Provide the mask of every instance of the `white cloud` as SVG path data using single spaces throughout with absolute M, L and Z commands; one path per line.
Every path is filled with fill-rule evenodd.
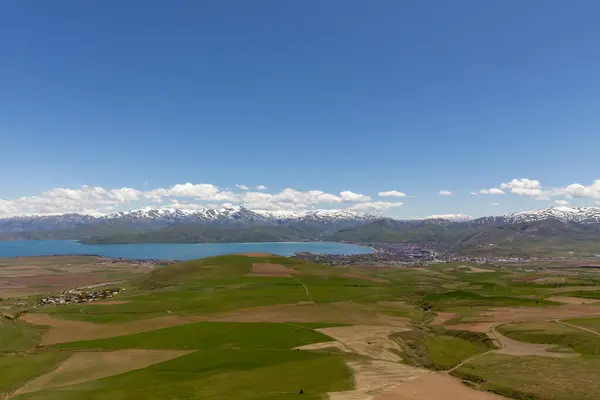
M 344 191 L 340 192 L 340 199 L 344 202 L 366 202 L 371 200 L 371 197 L 359 193 L 355 193 L 350 191 Z
M 224 205 L 221 204 L 201 204 L 195 203 L 181 202 L 176 199 L 172 199 L 170 203 L 162 206 L 159 208 L 174 208 L 188 210 L 195 210 L 220 208 Z
M 379 191 L 378 196 L 383 197 L 406 197 L 406 193 L 394 190 L 390 190 L 392 191 L 386 191 L 380 192 Z
M 564 206 L 569 205 L 569 201 L 565 200 L 555 200 L 555 204 L 560 206 Z
M 315 208 L 315 206 L 320 205 L 336 204 L 348 202 L 366 202 L 371 200 L 371 198 L 362 194 L 349 191 L 344 191 L 337 195 L 327 193 L 317 190 L 312 190 L 304 192 L 291 188 L 287 188 L 278 193 L 273 194 L 262 192 L 247 192 L 242 195 L 239 201 L 243 206 L 251 209 L 272 210 L 298 210 Z
M 169 188 L 158 188 L 145 193 L 145 196 L 149 198 L 164 197 L 193 197 L 197 199 L 201 199 L 210 200 L 221 191 L 217 186 L 210 184 L 193 184 L 188 182 L 183 184 L 177 184 Z
M 587 198 L 600 199 L 600 179 L 596 179 L 591 185 L 587 186 L 577 183 L 571 184 L 563 188 L 557 188 L 552 190 L 552 194 L 556 196 L 567 196 L 575 198 Z
M 110 190 L 110 195 L 122 203 L 134 201 L 141 199 L 143 196 L 143 192 L 132 188 L 125 187 L 123 188 Z
M 491 203 L 490 204 L 490 205 L 496 207 L 500 205 L 499 203 L 495 202 Z
M 126 204 L 142 197 L 142 192 L 130 188 L 126 188 L 107 190 L 101 187 L 96 187 L 84 185 L 77 189 L 56 188 L 44 192 L 38 196 L 30 196 L 17 198 L 13 200 L 8 200 L 0 199 L 0 216 L 29 215 L 41 214 L 45 215 L 50 214 L 75 213 L 98 214 L 112 209 L 114 205 Z
M 477 196 L 479 194 L 476 192 L 470 192 L 470 196 L 471 195 Z
M 399 202 L 376 201 L 364 194 L 348 190 L 337 193 L 329 193 L 319 190 L 302 191 L 289 187 L 278 192 L 269 193 L 262 184 L 253 189 L 246 185 L 236 184 L 237 190 L 226 190 L 212 184 L 188 182 L 162 188 L 147 188 L 143 186 L 139 189 L 128 187 L 110 189 L 86 184 L 78 188 L 53 188 L 36 195 L 10 199 L 0 199 L 0 217 L 37 214 L 41 215 L 71 213 L 100 214 L 114 211 L 150 207 L 214 208 L 229 203 L 253 209 L 276 210 L 305 210 L 323 208 L 344 208 L 357 211 L 380 212 L 403 205 Z M 559 188 L 544 188 L 539 181 L 526 178 L 520 178 L 503 183 L 496 188 L 482 189 L 479 193 L 470 191 L 471 195 L 485 194 L 494 195 L 507 192 L 536 199 L 559 198 L 554 202 L 558 205 L 566 204 L 570 198 L 592 198 L 600 205 L 600 179 L 586 185 L 576 183 Z M 407 196 L 404 192 L 392 190 L 378 192 L 379 197 L 401 198 Z M 448 196 L 453 194 L 446 190 L 441 190 L 438 194 Z
M 338 196 L 317 190 L 312 190 L 304 192 L 290 188 L 286 188 L 277 194 L 271 195 L 271 200 L 275 202 L 304 203 L 308 204 L 327 203 L 339 203 L 343 201 Z
M 489 189 L 481 189 L 479 193 L 481 194 L 492 195 L 502 195 L 506 193 L 501 189 L 497 188 L 491 188 Z
M 511 193 L 528 197 L 536 198 L 539 200 L 546 199 L 548 198 L 543 189 L 540 181 L 526 178 L 521 178 L 517 179 L 514 179 L 509 182 L 500 184 L 500 189 L 510 190 Z
M 567 199 L 574 198 L 581 198 L 600 199 L 600 179 L 596 179 L 589 185 L 585 185 L 578 183 L 571 184 L 564 187 L 552 188 L 544 188 L 539 180 L 524 178 L 518 178 L 501 184 L 499 188 L 483 189 L 479 192 L 482 194 L 501 194 L 505 191 L 510 191 L 510 193 L 531 198 L 538 200 L 548 200 L 552 197 L 566 197 Z
M 77 189 L 55 188 L 38 195 L 13 199 L 0 199 L 0 217 L 20 215 L 78 213 L 95 214 L 104 213 L 112 209 L 128 210 L 134 208 L 157 207 L 207 208 L 209 204 L 232 203 L 254 209 L 277 210 L 301 210 L 319 208 L 328 208 L 334 205 L 339 206 L 345 203 L 366 203 L 372 200 L 370 196 L 350 191 L 343 191 L 338 194 L 327 193 L 319 190 L 300 191 L 292 188 L 287 188 L 277 193 L 246 190 L 246 185 L 236 185 L 242 191 L 236 192 L 222 189 L 215 185 L 206 183 L 196 184 L 188 182 L 164 188 L 157 188 L 144 191 L 127 187 L 112 189 L 84 185 Z
M 399 202 L 365 202 L 361 203 L 355 204 L 346 208 L 348 210 L 359 211 L 382 212 L 390 208 L 395 207 L 400 207 L 405 203 Z

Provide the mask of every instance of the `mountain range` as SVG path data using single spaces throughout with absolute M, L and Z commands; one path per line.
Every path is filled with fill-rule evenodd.
M 0 240 L 39 239 L 76 239 L 88 243 L 179 242 L 235 242 L 324 240 L 358 242 L 411 242 L 432 244 L 442 248 L 477 253 L 528 251 L 535 247 L 536 251 L 579 249 L 600 252 L 600 207 L 572 207 L 562 206 L 542 210 L 520 212 L 474 219 L 466 215 L 438 215 L 412 220 L 401 220 L 343 210 L 320 210 L 287 212 L 250 210 L 243 207 L 226 207 L 218 209 L 185 210 L 181 209 L 149 209 L 115 213 L 99 216 L 76 214 L 13 217 L 0 219 Z

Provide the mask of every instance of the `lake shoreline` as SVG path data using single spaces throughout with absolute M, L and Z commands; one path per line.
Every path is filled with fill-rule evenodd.
M 169 261 L 178 260 L 182 261 L 220 255 L 228 255 L 257 252 L 262 253 L 269 253 L 289 257 L 297 253 L 308 252 L 318 254 L 368 254 L 376 252 L 375 248 L 362 245 L 334 242 L 266 242 L 234 243 L 154 243 L 132 244 L 83 244 L 75 240 L 34 240 L 30 241 L 14 241 L 0 242 L 0 258 L 19 257 L 85 255 L 137 261 L 148 260 L 164 260 Z

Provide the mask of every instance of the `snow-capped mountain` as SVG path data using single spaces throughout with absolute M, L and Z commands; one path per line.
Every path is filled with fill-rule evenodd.
M 0 232 L 19 232 L 45 230 L 67 229 L 76 226 L 93 224 L 98 221 L 98 217 L 88 215 L 73 213 L 68 214 L 39 216 L 20 216 L 0 219 Z
M 14 232 L 45 231 L 74 228 L 82 226 L 98 224 L 118 225 L 125 227 L 153 229 L 163 227 L 178 223 L 201 223 L 209 226 L 242 227 L 259 225 L 264 226 L 299 225 L 314 227 L 326 227 L 342 229 L 381 218 L 372 215 L 342 210 L 282 211 L 250 210 L 236 205 L 217 209 L 176 209 L 172 208 L 150 209 L 144 209 L 113 213 L 101 216 L 94 216 L 78 214 L 70 214 L 50 216 L 38 216 L 16 217 L 0 219 L 0 232 Z
M 237 206 L 230 206 L 217 209 L 196 209 L 188 210 L 167 208 L 163 209 L 147 209 L 109 214 L 103 218 L 110 220 L 125 219 L 142 220 L 163 220 L 171 222 L 210 222 L 218 224 L 235 221 L 259 224 L 280 224 L 284 222 L 303 221 L 318 221 L 322 222 L 347 221 L 365 222 L 379 218 L 371 215 L 342 210 L 283 211 L 251 210 Z
M 240 221 L 249 223 L 266 224 L 273 221 L 273 219 L 265 215 L 247 209 L 242 207 L 224 207 L 219 209 L 177 209 L 171 208 L 134 210 L 126 212 L 121 212 L 109 214 L 103 217 L 106 220 L 131 221 L 150 221 L 168 223 L 187 222 L 192 223 L 196 222 L 198 223 L 203 222 L 217 224 L 236 221 Z
M 501 216 L 485 217 L 474 220 L 473 223 L 478 224 L 490 224 L 494 225 L 531 222 L 551 219 L 563 222 L 572 222 L 584 224 L 591 224 L 600 223 L 600 207 L 581 207 L 559 206 L 542 210 L 532 211 L 528 211 L 509 213 Z
M 166 227 L 173 224 L 194 223 L 225 227 L 276 226 L 288 226 L 298 228 L 316 228 L 326 231 L 345 229 L 381 219 L 383 217 L 344 210 L 277 211 L 251 210 L 236 205 L 217 209 L 182 209 L 170 208 L 134 210 L 98 216 L 79 214 L 15 217 L 0 219 L 0 232 L 21 232 L 66 230 L 93 225 L 136 229 L 141 231 Z M 600 207 L 575 207 L 561 206 L 543 210 L 518 212 L 497 216 L 474 219 L 467 215 L 459 214 L 434 215 L 416 220 L 434 224 L 445 223 L 468 223 L 475 226 L 498 225 L 548 220 L 586 224 L 600 224 Z
M 451 222 L 467 222 L 473 220 L 474 218 L 468 215 L 462 214 L 442 214 L 438 215 L 432 215 L 422 218 L 419 219 L 424 220 L 441 220 Z

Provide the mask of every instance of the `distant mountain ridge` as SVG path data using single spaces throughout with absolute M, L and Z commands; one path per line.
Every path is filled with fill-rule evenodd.
M 439 215 L 432 215 L 422 218 L 418 218 L 415 220 L 440 220 L 450 222 L 467 222 L 476 219 L 468 215 L 462 214 L 441 214 Z
M 472 221 L 473 224 L 497 225 L 540 221 L 545 220 L 557 220 L 564 223 L 571 222 L 586 224 L 593 224 L 600 223 L 600 207 L 584 207 L 559 206 L 541 210 L 516 212 L 510 213 L 500 216 L 494 216 L 479 218 Z
M 210 243 L 282 241 L 332 241 L 374 243 L 395 242 L 427 243 L 443 251 L 456 251 L 468 254 L 526 254 L 533 251 L 539 254 L 549 251 L 567 252 L 578 249 L 593 254 L 600 254 L 600 207 L 566 207 L 562 206 L 543 210 L 512 213 L 501 216 L 472 219 L 465 215 L 436 215 L 421 219 L 403 220 L 343 210 L 319 210 L 287 212 L 250 210 L 242 207 L 225 207 L 218 209 L 184 210 L 178 209 L 151 209 L 122 212 L 101 216 L 70 214 L 54 216 L 40 216 L 18 217 L 0 219 L 0 240 L 47 239 L 75 239 L 87 243 L 152 243 L 167 242 L 190 243 Z
M 298 212 L 262 211 L 255 211 L 242 207 L 225 207 L 218 209 L 203 209 L 195 210 L 171 208 L 135 210 L 124 212 L 118 212 L 100 216 L 95 216 L 75 213 L 61 215 L 12 217 L 0 219 L 0 232 L 21 232 L 53 230 L 75 228 L 87 225 L 97 225 L 101 224 L 116 225 L 128 225 L 135 228 L 161 228 L 176 223 L 201 223 L 212 226 L 233 226 L 237 227 L 257 225 L 268 226 L 276 226 L 295 223 L 316 224 L 337 224 L 347 226 L 375 220 L 381 218 L 373 215 L 360 213 L 344 210 L 315 210 Z
M 399 220 L 392 218 L 344 210 L 277 211 L 251 210 L 243 207 L 233 206 L 216 209 L 201 209 L 195 210 L 171 208 L 132 210 L 125 212 L 119 212 L 98 216 L 73 213 L 60 215 L 36 216 L 24 216 L 0 218 L 0 232 L 20 232 L 62 230 L 97 224 L 127 226 L 137 229 L 163 228 L 176 223 L 195 223 L 226 227 L 301 225 L 318 227 L 323 226 L 338 227 L 342 229 L 383 219 Z M 553 219 L 563 222 L 574 222 L 584 224 L 600 223 L 600 207 L 576 207 L 560 206 L 542 210 L 517 212 L 498 216 L 481 217 L 476 219 L 464 214 L 451 214 L 433 215 L 408 221 L 429 221 L 433 223 L 467 223 L 474 226 L 483 225 L 493 226 Z

